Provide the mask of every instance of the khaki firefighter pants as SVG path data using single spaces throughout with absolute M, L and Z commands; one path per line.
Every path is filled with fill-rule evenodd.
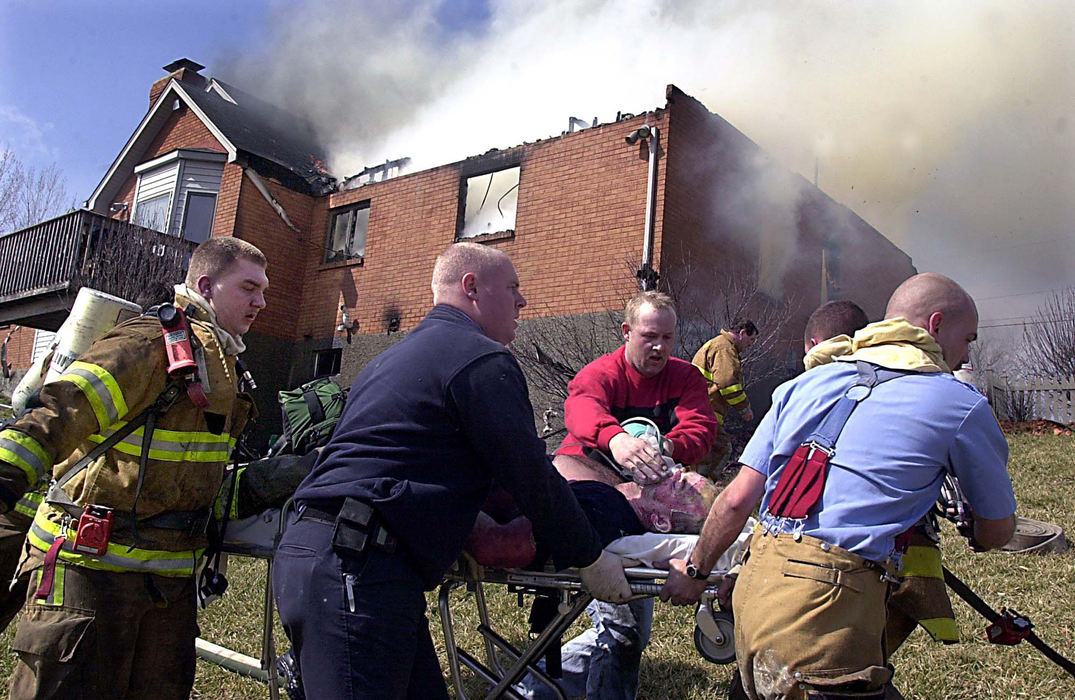
M 737 659 L 745 690 L 750 698 L 877 697 L 891 676 L 884 648 L 885 606 L 888 587 L 876 565 L 838 547 L 804 535 L 798 542 L 789 534 L 774 535 L 757 531 L 751 540 L 748 557 L 740 573 L 733 594 Z
M 175 578 L 139 573 L 117 573 L 97 571 L 57 563 L 51 593 L 46 599 L 35 598 L 43 568 L 32 569 L 25 608 L 17 626 L 12 645 L 19 658 L 9 684 L 11 699 L 38 698 L 152 698 L 156 700 L 189 698 L 195 675 L 195 641 L 197 634 L 195 583 L 193 577 Z

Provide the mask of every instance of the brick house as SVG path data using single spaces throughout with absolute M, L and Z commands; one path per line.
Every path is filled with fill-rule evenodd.
M 388 163 L 340 183 L 322 169 L 323 153 L 297 120 L 226 83 L 200 75 L 200 65 L 184 59 L 165 67 L 169 74 L 152 85 L 149 111 L 86 204 L 93 215 L 126 220 L 194 241 L 210 236 L 235 235 L 260 247 L 270 260 L 268 304 L 248 335 L 248 361 L 260 382 L 262 414 L 273 429 L 275 392 L 319 375 L 340 372 L 348 382 L 369 358 L 414 326 L 431 306 L 429 279 L 435 256 L 455 240 L 472 240 L 499 248 L 513 257 L 529 302 L 522 319 L 580 315 L 617 308 L 638 286 L 631 269 L 659 271 L 661 284 L 679 284 L 683 301 L 698 309 L 723 293 L 721 281 L 737 274 L 753 279 L 765 296 L 788 307 L 788 319 L 780 331 L 781 354 L 801 358 L 801 331 L 807 315 L 827 298 L 853 298 L 873 317 L 879 317 L 892 288 L 915 271 L 908 257 L 871 226 L 804 179 L 781 168 L 741 132 L 671 84 L 664 105 L 642 115 L 622 115 L 616 120 L 417 172 L 404 172 L 405 160 Z M 15 312 L 5 311 L 6 290 L 0 269 L 0 322 L 19 321 Z

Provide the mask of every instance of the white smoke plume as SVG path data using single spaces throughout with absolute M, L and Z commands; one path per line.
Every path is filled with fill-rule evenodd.
M 568 116 L 610 122 L 619 110 L 637 113 L 663 105 L 665 84 L 673 83 L 736 126 L 783 164 L 818 184 L 910 253 L 921 270 L 938 270 L 967 283 L 971 292 L 1002 306 L 1017 303 L 1010 295 L 1057 287 L 1075 268 L 1075 61 L 1075 5 L 1066 0 L 901 1 L 805 2 L 546 0 L 374 3 L 312 0 L 275 5 L 271 36 L 259 51 L 229 56 L 217 73 L 311 118 L 331 153 L 330 170 L 340 178 L 393 157 L 410 156 L 414 170 L 558 134 L 567 128 Z M 982 310 L 983 318 L 1004 316 L 1000 307 Z

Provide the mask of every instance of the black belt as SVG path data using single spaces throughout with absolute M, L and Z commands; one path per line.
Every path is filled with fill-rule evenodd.
M 211 509 L 205 508 L 187 511 L 171 511 L 136 520 L 138 527 L 144 528 L 184 531 L 189 537 L 197 537 L 204 536 L 213 513 Z M 123 532 L 132 530 L 133 521 L 129 513 L 113 510 L 113 532 Z M 77 521 L 84 511 L 76 506 L 69 506 L 61 503 L 53 504 L 61 508 Z
M 330 524 L 334 524 L 339 513 L 340 509 L 340 504 L 336 503 L 334 507 L 328 506 L 320 506 L 310 502 L 299 503 L 298 512 L 298 519 L 310 519 Z
M 304 502 L 298 505 L 298 520 L 309 519 L 333 525 L 333 548 L 338 554 L 353 555 L 361 554 L 372 547 L 390 553 L 395 553 L 398 542 L 383 523 L 375 510 L 367 503 L 348 497 L 340 501 L 316 502 Z

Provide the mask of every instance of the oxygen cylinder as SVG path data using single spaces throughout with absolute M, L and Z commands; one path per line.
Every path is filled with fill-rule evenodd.
M 83 286 L 78 294 L 69 315 L 60 328 L 48 351 L 34 363 L 12 394 L 12 405 L 15 416 L 23 411 L 30 396 L 44 384 L 59 378 L 71 363 L 97 339 L 120 323 L 141 313 L 141 308 L 135 304 L 114 296 Z
M 53 381 L 61 376 L 75 359 L 89 348 L 92 343 L 120 323 L 141 314 L 141 307 L 131 302 L 84 286 L 79 292 L 69 315 L 57 333 L 56 346 L 44 383 Z
M 31 366 L 12 392 L 11 401 L 13 415 L 18 416 L 25 408 L 29 398 L 43 383 L 44 376 L 47 370 L 47 364 L 51 359 L 55 344 L 55 339 L 48 351 L 34 361 Z

